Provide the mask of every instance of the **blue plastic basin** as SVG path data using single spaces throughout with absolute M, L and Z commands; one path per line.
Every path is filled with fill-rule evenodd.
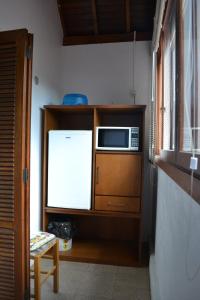
M 63 100 L 63 105 L 87 105 L 88 103 L 88 99 L 86 95 L 81 94 L 77 94 L 73 93 L 74 94 L 68 94 L 64 95 Z

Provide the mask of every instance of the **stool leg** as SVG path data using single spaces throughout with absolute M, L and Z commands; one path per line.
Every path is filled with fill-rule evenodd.
M 55 245 L 54 248 L 54 257 L 53 262 L 54 260 L 54 266 L 56 266 L 54 273 L 53 279 L 54 281 L 54 293 L 58 293 L 59 287 L 59 241 L 57 240 Z
M 34 286 L 35 300 L 41 300 L 41 296 L 40 283 L 40 257 L 35 257 L 34 262 L 34 271 L 35 275 Z

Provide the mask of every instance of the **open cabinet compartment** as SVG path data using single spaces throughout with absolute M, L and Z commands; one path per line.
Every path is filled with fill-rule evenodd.
M 64 260 L 81 261 L 86 262 L 129 266 L 136 265 L 138 261 L 139 227 L 140 219 L 128 218 L 119 218 L 94 216 L 74 215 L 50 214 L 48 218 L 48 222 L 55 221 L 60 221 L 62 222 L 70 220 L 75 228 L 75 233 L 72 239 L 72 249 L 67 251 L 60 252 L 60 258 Z
M 144 111 L 140 108 L 134 108 L 134 109 L 129 107 L 121 109 L 117 109 L 113 107 L 112 107 L 108 109 L 105 107 L 99 107 L 97 108 L 96 109 L 96 127 L 102 126 L 109 127 L 138 127 L 140 128 L 139 135 L 139 151 L 143 151 L 143 134 L 144 126 L 143 128 L 144 122 Z

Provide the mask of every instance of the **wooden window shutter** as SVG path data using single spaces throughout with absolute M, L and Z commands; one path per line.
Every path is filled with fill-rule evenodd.
M 0 32 L 0 300 L 24 300 L 29 289 L 29 274 L 28 254 L 29 250 L 28 246 L 29 240 L 29 216 L 28 212 L 29 206 L 29 182 L 24 182 L 24 170 L 29 169 L 30 119 L 30 79 L 31 65 L 27 56 L 27 50 L 29 47 L 31 39 L 27 31 L 26 29 L 13 31 Z

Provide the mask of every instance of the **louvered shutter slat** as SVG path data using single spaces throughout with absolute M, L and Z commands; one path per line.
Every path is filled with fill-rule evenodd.
M 10 299 L 8 300 L 14 299 L 15 289 L 14 280 L 15 276 L 14 263 L 13 256 L 14 258 L 14 234 L 13 230 L 3 229 L 0 228 L 0 299 Z
M 14 222 L 14 208 L 15 210 L 14 201 L 14 174 L 15 160 L 14 156 L 15 150 L 15 135 L 14 137 L 16 119 L 15 118 L 15 97 L 10 96 L 15 94 L 16 76 L 9 77 L 9 74 L 7 74 L 6 80 L 4 76 L 4 81 L 1 81 L 0 88 L 0 126 L 4 125 L 0 130 L 0 149 L 7 152 L 0 152 L 0 169 L 1 171 L 10 169 L 11 171 L 9 184 L 5 184 L 7 176 L 6 172 L 1 175 L 0 187 L 0 221 L 7 221 Z M 16 74 L 16 48 L 13 43 L 13 46 L 7 47 L 4 45 L 0 45 L 0 69 L 1 79 L 5 74 L 5 70 L 8 70 L 8 68 L 12 67 L 12 74 Z M 14 249 L 14 244 L 12 239 L 12 248 L 10 241 L 5 244 L 5 239 L 0 239 L 0 254 L 3 255 L 4 251 L 1 249 L 5 249 L 8 244 L 10 249 Z M 4 97 L 8 97 L 9 94 L 10 100 L 8 103 Z M 3 288 L 0 284 L 0 292 Z M 14 287 L 14 280 L 13 282 L 13 289 Z M 7 126 L 9 125 L 9 131 Z M 3 245 L 5 247 L 1 247 Z

